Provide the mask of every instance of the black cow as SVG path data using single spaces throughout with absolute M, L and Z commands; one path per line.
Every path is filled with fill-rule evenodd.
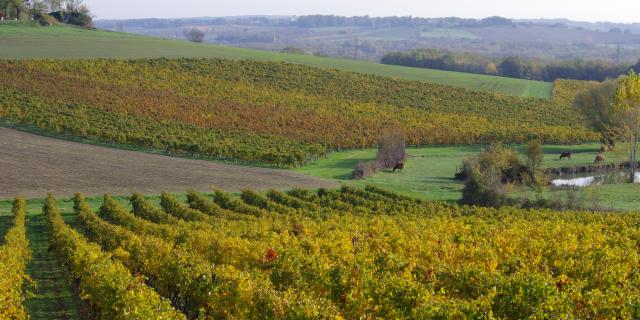
M 393 169 L 393 173 L 394 172 L 397 170 L 403 170 L 404 168 L 404 164 L 403 162 L 400 162 L 396 163 Z
M 562 152 L 560 156 L 560 160 L 562 160 L 566 158 L 569 159 L 571 159 L 572 153 L 570 152 Z

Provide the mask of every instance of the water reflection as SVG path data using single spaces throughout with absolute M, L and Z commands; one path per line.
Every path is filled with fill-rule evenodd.
M 555 187 L 571 186 L 574 187 L 584 187 L 593 185 L 616 184 L 626 183 L 628 176 L 628 172 L 622 171 L 611 171 L 613 172 L 603 173 L 598 175 L 588 174 L 581 174 L 563 175 L 557 176 L 557 179 L 551 180 L 551 185 Z M 635 172 L 635 183 L 640 183 L 640 172 Z

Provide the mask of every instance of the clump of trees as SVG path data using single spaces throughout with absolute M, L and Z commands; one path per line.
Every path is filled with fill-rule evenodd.
M 475 156 L 465 159 L 463 163 L 463 167 L 465 171 L 466 178 L 463 190 L 463 196 L 462 203 L 469 205 L 483 205 L 497 207 L 508 203 L 507 192 L 510 184 L 522 180 L 522 173 L 525 167 L 521 162 L 517 153 L 513 150 L 505 147 L 500 144 L 492 144 L 489 148 Z
M 347 17 L 332 15 L 308 15 L 299 17 L 289 22 L 290 25 L 302 28 L 341 27 L 349 26 L 360 27 L 384 27 L 388 28 L 393 27 L 407 27 L 424 26 L 462 28 L 514 25 L 513 21 L 507 18 L 496 16 L 479 19 L 469 19 L 453 17 L 443 18 L 425 18 L 406 16 L 373 17 L 365 16 L 359 16 Z
M 202 30 L 201 29 L 196 27 L 191 27 L 193 28 L 185 29 L 183 30 L 183 34 L 188 40 L 192 42 L 201 43 L 203 42 L 206 35 L 206 33 Z
M 371 175 L 378 171 L 390 169 L 394 169 L 400 166 L 403 168 L 407 156 L 406 151 L 406 145 L 403 131 L 399 130 L 395 130 L 386 134 L 379 139 L 378 144 L 377 156 L 374 161 L 366 162 L 359 162 L 351 175 L 353 179 L 361 179 Z
M 575 98 L 574 105 L 585 117 L 590 127 L 601 135 L 602 142 L 606 144 L 609 150 L 613 149 L 617 141 L 624 141 L 630 143 L 630 183 L 635 181 L 635 165 L 637 161 L 637 151 L 640 138 L 640 76 L 632 70 L 626 75 L 616 80 L 608 80 L 602 83 L 592 84 L 589 88 L 578 93 Z
M 93 21 L 89 8 L 84 4 L 82 0 L 0 0 L 0 12 L 3 12 L 6 19 L 19 20 L 35 20 L 44 25 L 50 25 L 54 23 L 54 19 L 62 23 L 70 24 L 85 27 L 94 28 Z
M 465 180 L 462 203 L 469 205 L 479 205 L 497 207 L 505 205 L 519 205 L 519 200 L 509 197 L 508 192 L 516 184 L 526 184 L 534 186 L 547 185 L 547 180 L 542 169 L 543 153 L 539 142 L 534 141 L 529 143 L 523 161 L 517 152 L 500 144 L 493 144 L 488 148 L 477 155 L 464 160 L 463 165 Z
M 554 81 L 558 79 L 568 79 L 602 81 L 608 78 L 614 78 L 627 73 L 632 66 L 595 60 L 587 61 L 579 59 L 566 61 L 525 59 L 515 56 L 506 57 L 501 59 L 492 59 L 477 54 L 467 53 L 456 53 L 434 49 L 421 49 L 413 51 L 389 53 L 382 57 L 381 63 L 386 64 L 443 70 L 492 75 L 498 75 L 506 77 L 528 79 L 544 81 Z M 640 69 L 640 60 L 637 65 L 632 67 Z
M 608 149 L 614 149 L 616 143 L 621 137 L 620 122 L 621 118 L 616 115 L 613 103 L 613 99 L 617 91 L 618 84 L 618 80 L 608 80 L 601 83 L 592 83 L 589 88 L 582 91 L 577 94 L 574 100 L 574 107 L 584 115 L 590 128 L 600 134 L 602 142 L 608 146 Z
M 619 120 L 622 137 L 631 144 L 630 163 L 631 161 L 629 181 L 632 183 L 635 182 L 635 174 L 637 159 L 638 144 L 640 139 L 640 76 L 632 70 L 628 75 L 620 79 L 614 100 L 614 112 Z

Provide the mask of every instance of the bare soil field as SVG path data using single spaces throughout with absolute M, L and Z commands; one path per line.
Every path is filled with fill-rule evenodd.
M 307 176 L 284 170 L 241 166 L 217 162 L 177 158 L 89 145 L 40 136 L 7 128 L 0 127 L 0 199 L 11 198 L 19 194 L 29 197 L 44 197 L 48 191 L 60 196 L 69 196 L 79 191 L 89 195 L 97 195 L 105 193 L 120 195 L 128 194 L 134 191 L 149 194 L 165 191 L 174 192 L 183 192 L 190 188 L 202 191 L 209 191 L 213 187 L 231 191 L 239 191 L 243 189 L 287 189 L 297 187 L 310 188 L 338 186 L 335 182 Z

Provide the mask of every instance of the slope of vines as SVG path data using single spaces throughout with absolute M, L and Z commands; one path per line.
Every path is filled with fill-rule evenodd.
M 344 187 L 340 190 L 243 192 L 239 198 L 218 190 L 212 197 L 190 191 L 185 204 L 166 192 L 161 197 L 161 207 L 156 207 L 139 195 L 132 196 L 133 211 L 129 212 L 108 195 L 99 212 L 94 214 L 80 196 L 76 197 L 76 209 L 82 223 L 82 232 L 123 263 L 131 273 L 144 275 L 145 282 L 191 318 L 216 319 L 220 318 L 443 319 L 637 319 L 640 314 L 640 213 L 603 213 L 567 211 L 477 208 L 417 200 L 373 187 L 362 189 Z
M 89 317 L 97 319 L 186 319 L 185 315 L 172 308 L 168 301 L 162 298 L 154 291 L 145 285 L 141 276 L 135 276 L 120 263 L 112 259 L 111 255 L 104 252 L 96 244 L 88 242 L 83 236 L 65 224 L 61 216 L 55 199 L 50 194 L 46 199 L 43 210 L 52 232 L 52 246 L 68 269 L 73 282 L 77 285 L 80 297 L 88 304 Z
M 31 257 L 31 252 L 29 248 L 29 243 L 26 237 L 25 219 L 26 211 L 26 202 L 24 198 L 20 197 L 13 202 L 12 211 L 14 215 L 14 223 L 7 233 L 4 238 L 4 243 L 0 248 L 0 319 L 28 319 L 27 314 L 23 303 L 25 299 L 26 295 L 24 288 L 25 283 L 29 278 L 26 271 L 27 264 Z
M 408 143 L 413 145 L 486 143 L 490 141 L 523 142 L 536 137 L 548 143 L 571 143 L 596 140 L 598 136 L 584 127 L 583 120 L 571 107 L 570 97 L 580 85 L 573 82 L 559 81 L 555 84 L 556 100 L 514 97 L 445 86 L 282 63 L 246 61 L 181 59 L 157 60 L 0 61 L 3 75 L 0 79 L 0 117 L 25 125 L 37 126 L 57 133 L 66 133 L 93 140 L 184 153 L 199 154 L 226 159 L 238 159 L 287 166 L 298 165 L 334 149 L 373 146 L 383 131 L 394 128 L 404 128 Z

